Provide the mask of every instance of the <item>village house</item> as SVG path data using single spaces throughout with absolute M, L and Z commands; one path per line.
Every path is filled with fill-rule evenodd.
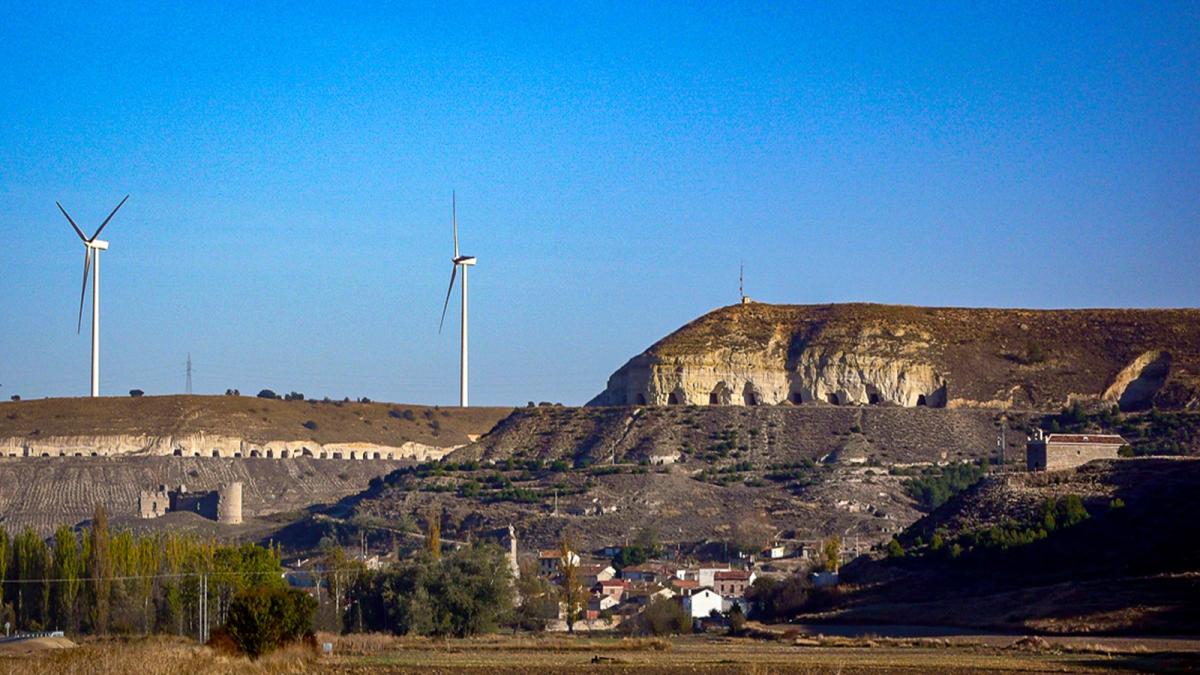
M 586 587 L 590 587 L 594 586 L 600 582 L 610 580 L 614 578 L 616 574 L 615 570 L 611 565 L 601 564 L 583 564 L 578 567 L 577 573 L 579 581 Z
M 623 579 L 609 579 L 600 581 L 593 587 L 598 593 L 612 597 L 619 603 L 629 587 L 629 582 Z
M 668 586 L 678 595 L 684 597 L 691 595 L 701 588 L 698 581 L 694 579 L 681 579 L 675 578 L 668 581 Z
M 625 600 L 623 604 L 630 604 L 640 606 L 648 605 L 655 598 L 664 598 L 669 599 L 674 597 L 674 592 L 670 589 L 654 583 L 644 582 L 638 583 L 631 583 L 625 592 Z
M 755 572 L 743 570 L 730 570 L 715 572 L 713 589 L 721 596 L 733 598 L 743 598 L 746 591 L 756 578 Z
M 704 588 L 688 596 L 682 598 L 683 608 L 693 620 L 697 620 L 707 618 L 715 611 L 719 613 L 723 610 L 724 598 L 710 589 Z
M 763 549 L 760 553 L 761 558 L 769 560 L 781 559 L 785 557 L 786 553 L 786 550 L 784 546 L 780 544 L 774 544 Z
M 1027 444 L 1027 470 L 1032 471 L 1049 471 L 1073 468 L 1097 459 L 1115 459 L 1119 457 L 1120 448 L 1128 443 L 1121 435 L 1103 434 L 1051 434 L 1044 437 L 1039 429 Z
M 538 567 L 540 575 L 549 577 L 557 575 L 561 571 L 563 554 L 561 550 L 543 550 L 539 552 Z M 578 566 L 581 560 L 578 554 L 568 551 L 568 561 L 570 565 Z
M 620 603 L 611 596 L 602 594 L 595 594 L 588 598 L 587 611 L 587 616 L 588 620 L 596 620 L 603 611 L 608 610 L 618 605 Z
M 661 584 L 677 576 L 677 568 L 668 564 L 659 562 L 647 562 L 641 564 L 624 568 L 621 573 L 622 578 L 634 582 L 651 582 Z
M 696 570 L 694 578 L 696 579 L 701 587 L 714 587 L 716 573 L 731 570 L 728 566 L 715 567 L 709 566 L 707 567 L 701 567 Z

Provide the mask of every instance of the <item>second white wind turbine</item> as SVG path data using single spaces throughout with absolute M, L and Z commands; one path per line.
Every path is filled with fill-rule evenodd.
M 442 329 L 459 267 L 462 267 L 461 294 L 461 342 L 460 365 L 460 407 L 468 407 L 468 267 L 476 265 L 476 257 L 472 256 L 460 255 L 457 232 L 456 209 L 456 196 L 452 191 L 452 217 L 453 239 L 454 245 L 452 263 L 452 275 L 446 296 L 439 326 L 439 334 Z

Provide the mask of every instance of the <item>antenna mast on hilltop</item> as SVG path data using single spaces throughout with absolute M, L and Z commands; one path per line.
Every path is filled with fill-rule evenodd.
M 192 394 L 192 363 L 190 353 L 188 353 L 186 365 L 186 394 Z
M 740 263 L 739 272 L 739 296 L 741 304 L 747 304 L 751 301 L 746 295 L 744 289 L 744 261 Z

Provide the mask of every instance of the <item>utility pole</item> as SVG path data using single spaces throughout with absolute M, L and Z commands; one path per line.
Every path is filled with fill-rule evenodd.
M 186 367 L 186 394 L 192 394 L 192 363 L 190 353 L 188 353 Z
M 1005 467 L 1006 441 L 1006 435 L 1007 417 L 1002 415 L 1000 422 L 1000 430 L 998 440 L 998 450 L 999 464 L 1003 471 Z

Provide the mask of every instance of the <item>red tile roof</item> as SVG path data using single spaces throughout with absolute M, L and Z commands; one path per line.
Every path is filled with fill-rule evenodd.
M 728 571 L 719 571 L 714 574 L 714 580 L 737 581 L 748 581 L 751 574 L 749 571 L 741 570 L 730 570 Z
M 1046 442 L 1081 444 L 1125 445 L 1128 442 L 1119 435 L 1105 434 L 1051 434 L 1047 437 Z

